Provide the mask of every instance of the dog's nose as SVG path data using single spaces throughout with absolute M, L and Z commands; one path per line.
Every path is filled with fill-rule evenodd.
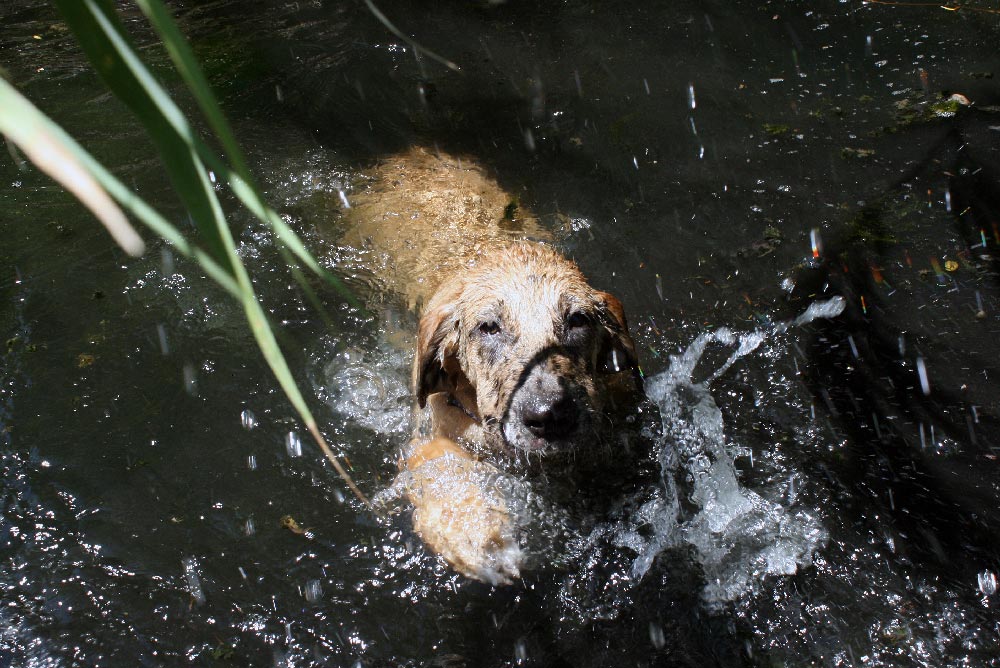
M 532 402 L 522 410 L 522 422 L 535 437 L 547 440 L 556 440 L 570 435 L 576 429 L 578 414 L 576 404 L 568 394 L 563 394 L 551 399 L 544 399 Z

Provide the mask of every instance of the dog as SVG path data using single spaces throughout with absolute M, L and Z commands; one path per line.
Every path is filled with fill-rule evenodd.
M 569 494 L 579 496 L 580 472 L 598 473 L 625 459 L 619 437 L 643 394 L 635 348 L 621 303 L 613 295 L 591 287 L 578 267 L 551 247 L 552 236 L 517 206 L 517 201 L 473 161 L 415 147 L 386 159 L 366 174 L 367 186 L 352 196 L 347 242 L 371 250 L 388 286 L 420 312 L 412 379 L 416 399 L 414 436 L 401 455 L 394 489 L 406 495 L 413 507 L 413 527 L 426 546 L 463 575 L 494 585 L 511 583 L 529 562 L 525 549 L 532 531 L 517 484 L 525 477 L 573 478 Z

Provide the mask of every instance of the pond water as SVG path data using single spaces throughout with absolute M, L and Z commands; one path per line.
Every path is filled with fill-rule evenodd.
M 342 200 L 362 185 L 361 169 L 416 142 L 475 157 L 552 229 L 595 284 L 623 300 L 663 429 L 654 433 L 662 482 L 632 508 L 598 527 L 574 562 L 497 589 L 456 576 L 421 548 L 403 515 L 379 522 L 350 495 L 313 445 L 271 378 L 235 305 L 194 267 L 155 242 L 141 259 L 127 259 L 84 211 L 45 177 L 0 158 L 0 664 L 22 666 L 176 665 L 331 666 L 1000 666 L 1000 463 L 1000 363 L 1000 58 L 1000 14 L 985 3 L 950 12 L 938 6 L 850 2 L 452 3 L 380 2 L 377 6 L 404 33 L 462 68 L 450 71 L 389 32 L 361 2 L 172 2 L 276 207 L 369 306 L 366 316 L 323 291 L 324 314 L 306 300 L 267 234 L 232 206 L 242 252 L 327 437 L 369 494 L 387 485 L 409 426 L 408 363 L 415 322 L 362 255 L 339 245 Z M 185 220 L 147 140 L 92 73 L 55 11 L 44 2 L 12 0 L 0 7 L 0 64 L 28 96 L 171 218 Z M 154 44 L 138 12 L 126 9 L 126 21 L 140 45 Z M 158 47 L 142 49 L 167 84 L 177 82 Z

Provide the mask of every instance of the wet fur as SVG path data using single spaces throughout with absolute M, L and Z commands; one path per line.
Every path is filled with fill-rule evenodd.
M 550 474 L 570 471 L 566 463 L 594 455 L 605 460 L 622 457 L 616 431 L 642 395 L 635 352 L 620 301 L 590 286 L 576 265 L 539 240 L 549 239 L 530 214 L 511 219 L 513 198 L 473 162 L 414 148 L 390 158 L 369 172 L 369 188 L 354 197 L 349 242 L 370 248 L 384 259 L 385 281 L 417 308 L 422 308 L 412 377 L 417 401 L 415 436 L 402 455 L 396 487 L 403 489 L 414 507 L 413 526 L 424 542 L 462 574 L 493 584 L 510 583 L 524 565 L 525 526 L 502 484 L 503 472 L 523 473 L 541 469 Z

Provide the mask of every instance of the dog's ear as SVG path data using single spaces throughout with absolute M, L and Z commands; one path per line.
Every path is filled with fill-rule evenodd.
M 599 353 L 599 367 L 611 372 L 630 370 L 636 375 L 640 374 L 639 366 L 634 343 L 629 333 L 627 321 L 622 304 L 616 297 L 606 292 L 596 292 L 599 307 L 600 319 L 607 335 Z
M 456 308 L 462 289 L 461 282 L 454 281 L 441 287 L 429 301 L 419 322 L 416 354 L 413 370 L 413 384 L 419 407 L 424 408 L 428 395 L 449 389 L 445 369 L 446 361 L 457 354 L 457 331 Z

